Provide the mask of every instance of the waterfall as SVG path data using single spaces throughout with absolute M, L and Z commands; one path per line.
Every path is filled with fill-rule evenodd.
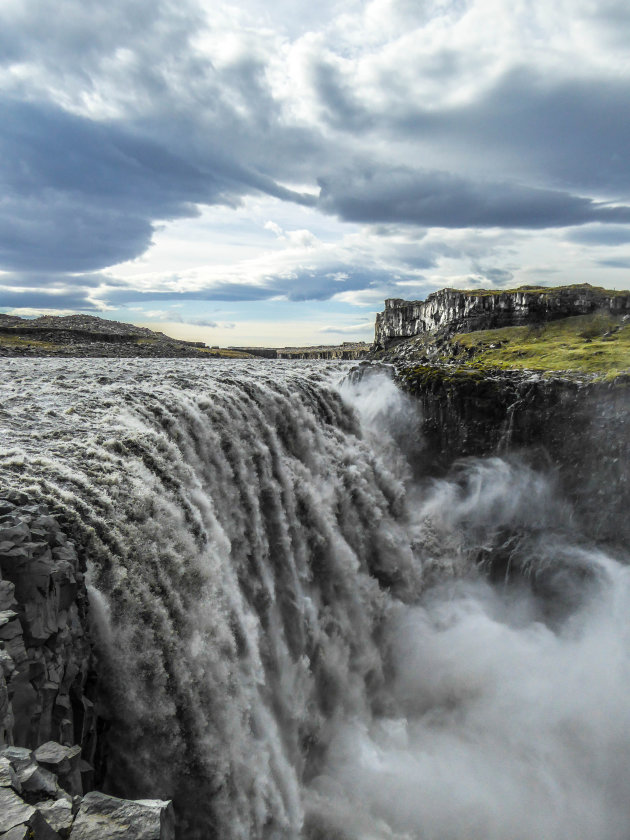
M 627 836 L 630 790 L 625 769 L 630 753 L 630 713 L 624 701 L 630 687 L 628 581 L 625 565 L 579 538 L 579 525 L 547 477 L 508 457 L 466 461 L 440 482 L 418 478 L 415 408 L 386 377 L 340 384 L 343 367 L 316 363 L 50 359 L 6 361 L 1 393 L 3 428 L 0 457 L 3 480 L 38 495 L 64 514 L 86 552 L 97 659 L 99 713 L 108 722 L 105 788 L 122 796 L 174 798 L 181 838 L 188 840 L 333 840 L 531 840 L 535 838 L 621 840 Z

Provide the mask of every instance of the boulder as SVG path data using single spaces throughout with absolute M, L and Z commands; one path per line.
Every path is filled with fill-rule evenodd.
M 4 580 L 0 580 L 0 610 L 6 610 L 10 609 L 15 605 L 14 590 L 15 588 L 12 582 Z
M 72 795 L 81 795 L 83 791 L 81 774 L 82 770 L 81 755 L 81 748 L 77 746 L 63 746 L 55 742 L 46 742 L 36 749 L 34 755 L 39 764 L 51 771 L 57 777 L 62 788 Z
M 98 792 L 90 792 L 83 798 L 70 835 L 70 840 L 155 840 L 174 840 L 174 812 L 170 801 L 154 800 L 141 800 L 135 801 L 118 799 Z
M 5 610 L 0 613 L 0 641 L 9 641 L 22 633 L 21 625 L 18 618 L 18 614 L 12 610 Z
M 30 765 L 20 770 L 17 775 L 22 788 L 22 794 L 26 800 L 36 802 L 45 798 L 52 798 L 56 797 L 59 791 L 59 786 L 55 775 L 33 761 Z
M 61 799 L 54 801 L 48 801 L 37 804 L 36 808 L 44 818 L 50 827 L 62 837 L 68 837 L 73 823 L 74 818 L 72 802 L 65 799 Z
M 17 773 L 31 765 L 33 761 L 32 751 L 22 747 L 12 746 L 8 746 L 0 749 L 0 756 L 8 760 L 15 771 Z

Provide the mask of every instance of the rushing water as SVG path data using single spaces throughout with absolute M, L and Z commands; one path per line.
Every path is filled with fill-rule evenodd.
M 283 840 L 627 840 L 630 817 L 630 590 L 626 565 L 578 539 L 579 524 L 547 478 L 521 462 L 492 458 L 461 463 L 445 480 L 419 481 L 416 410 L 385 377 L 340 384 L 345 367 L 322 363 L 111 360 L 14 360 L 2 362 L 0 468 L 5 481 L 38 494 L 64 508 L 88 547 L 91 608 L 98 642 L 101 711 L 110 717 L 107 787 L 126 796 L 175 798 L 181 840 Z

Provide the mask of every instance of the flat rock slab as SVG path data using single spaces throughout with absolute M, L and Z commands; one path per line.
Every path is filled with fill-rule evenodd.
M 4 787 L 0 789 L 0 833 L 6 832 L 15 827 L 27 822 L 35 814 L 35 808 L 27 804 L 9 788 Z
M 72 763 L 77 761 L 81 751 L 80 746 L 63 746 L 56 742 L 51 741 L 43 744 L 34 751 L 34 758 L 40 763 L 52 768 L 58 768 L 55 772 L 67 772 L 71 769 Z
M 0 760 L 0 787 L 9 787 L 14 788 L 18 793 L 21 789 L 19 781 L 15 772 L 11 764 L 7 758 L 1 755 Z
M 2 840 L 30 840 L 30 836 L 32 835 L 31 828 L 25 824 L 19 824 L 2 835 Z
M 70 835 L 70 840 L 141 840 L 174 840 L 174 812 L 170 801 L 154 800 L 139 800 L 135 801 L 118 799 L 98 792 L 89 792 L 83 799 Z

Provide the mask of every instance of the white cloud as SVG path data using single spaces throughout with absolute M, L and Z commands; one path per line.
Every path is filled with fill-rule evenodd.
M 0 262 L 5 306 L 36 307 L 38 293 L 43 305 L 98 309 L 149 302 L 155 318 L 176 320 L 170 305 L 180 295 L 240 299 L 332 300 L 374 310 L 391 293 L 422 295 L 436 286 L 499 282 L 510 272 L 516 282 L 590 282 L 628 286 L 623 266 L 630 258 L 627 206 L 630 202 L 630 130 L 623 116 L 630 108 L 627 44 L 630 37 L 630 12 L 622 0 L 561 0 L 553 4 L 539 0 L 345 0 L 315 4 L 245 0 L 241 3 L 151 0 L 102 4 L 92 0 L 5 0 L 0 6 L 0 96 L 13 109 L 0 130 L 0 183 L 4 196 L 0 218 Z M 585 233 L 563 229 L 583 222 Z M 594 202 L 617 201 L 616 210 Z

